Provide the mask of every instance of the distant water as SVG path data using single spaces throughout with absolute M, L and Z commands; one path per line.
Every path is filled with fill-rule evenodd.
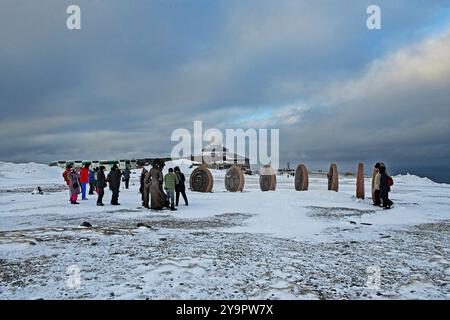
M 434 182 L 443 183 L 450 183 L 450 169 L 448 168 L 431 168 L 423 169 L 414 168 L 416 169 L 411 169 L 395 170 L 389 174 L 395 175 L 400 174 L 404 174 L 408 173 L 421 177 L 426 177 L 434 181 Z
M 404 174 L 409 173 L 421 177 L 426 177 L 435 182 L 450 184 L 450 165 L 442 164 L 436 166 L 424 168 L 425 167 L 411 166 L 398 166 L 394 163 L 387 161 L 388 173 L 391 175 Z M 349 172 L 356 173 L 357 163 L 356 161 L 354 162 L 337 162 L 339 172 L 342 173 Z M 305 162 L 309 171 L 321 170 L 327 173 L 329 166 L 329 162 Z M 365 174 L 371 174 L 372 170 L 372 163 L 365 161 Z M 295 163 L 295 165 L 290 167 L 295 170 L 297 162 L 291 160 L 291 163 Z

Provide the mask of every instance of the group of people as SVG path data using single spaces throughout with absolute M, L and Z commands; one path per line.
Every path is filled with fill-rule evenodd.
M 119 194 L 122 180 L 125 184 L 125 188 L 128 190 L 131 172 L 127 166 L 122 172 L 117 165 L 113 165 L 107 176 L 105 174 L 106 166 L 101 166 L 93 169 L 88 162 L 82 168 L 78 167 L 74 168 L 72 164 L 68 164 L 63 174 L 64 179 L 69 188 L 70 200 L 71 204 L 79 204 L 78 199 L 80 193 L 83 200 L 87 200 L 87 188 L 89 184 L 89 195 L 97 194 L 97 206 L 104 206 L 103 199 L 105 192 L 105 188 L 109 187 L 112 193 L 111 200 L 111 205 L 120 205 L 119 201 Z M 149 172 L 145 167 L 142 170 L 140 182 L 140 192 L 142 195 L 142 207 L 154 210 L 161 210 L 165 208 L 169 208 L 173 211 L 178 210 L 174 207 L 178 206 L 181 194 L 187 207 L 188 203 L 185 185 L 185 177 L 179 167 L 169 168 L 168 173 L 163 176 L 162 171 L 164 167 L 164 162 L 155 160 Z
M 101 166 L 93 169 L 88 162 L 82 168 L 78 167 L 74 168 L 72 164 L 68 164 L 65 171 L 63 173 L 63 177 L 69 189 L 70 200 L 71 204 L 79 204 L 78 200 L 78 196 L 81 192 L 82 200 L 88 200 L 86 195 L 87 191 L 91 196 L 97 193 L 97 206 L 104 206 L 103 201 L 104 191 L 109 182 L 109 188 L 112 192 L 111 205 L 121 205 L 118 201 L 120 189 L 121 179 L 125 182 L 126 189 L 128 189 L 131 172 L 127 166 L 122 172 L 116 164 L 112 167 L 107 177 L 105 174 L 105 166 Z M 86 190 L 89 184 L 89 191 Z
M 131 172 L 127 166 L 122 172 L 116 164 L 110 169 L 109 175 L 105 176 L 105 169 L 104 165 L 94 169 L 93 170 L 87 162 L 83 168 L 74 168 L 72 164 L 67 165 L 66 169 L 63 173 L 63 177 L 69 188 L 70 200 L 71 204 L 79 204 L 78 200 L 78 196 L 81 192 L 82 200 L 86 200 L 87 187 L 89 184 L 89 195 L 97 194 L 97 206 L 104 206 L 103 202 L 104 192 L 107 185 L 112 192 L 111 205 L 121 205 L 118 201 L 120 189 L 121 180 L 125 182 L 125 188 L 129 189 L 129 184 Z M 165 208 L 175 211 L 180 199 L 180 194 L 183 198 L 186 206 L 188 205 L 185 183 L 186 179 L 178 166 L 169 169 L 167 174 L 163 176 L 162 172 L 164 165 L 164 161 L 154 161 L 149 172 L 144 166 L 141 173 L 139 190 L 142 195 L 142 207 L 154 210 L 161 210 Z M 386 167 L 383 162 L 379 162 L 374 165 L 376 173 L 374 183 L 373 205 L 382 207 L 385 209 L 390 209 L 393 203 L 389 198 L 390 187 L 394 184 L 392 178 L 387 174 Z
M 374 185 L 373 206 L 380 206 L 386 209 L 390 209 L 393 203 L 389 198 L 389 192 L 391 191 L 390 187 L 393 185 L 393 181 L 391 177 L 387 174 L 386 167 L 383 162 L 379 162 L 375 164 L 375 169 L 376 173 L 374 181 Z
M 169 208 L 173 211 L 178 210 L 175 208 L 179 203 L 180 194 L 181 194 L 187 207 L 188 201 L 185 190 L 185 177 L 178 166 L 174 168 L 169 168 L 167 174 L 163 176 L 162 171 L 164 167 L 164 162 L 160 161 L 154 161 L 149 172 L 146 168 L 142 169 L 140 180 L 140 192 L 142 195 L 142 207 L 154 210 L 161 210 L 165 208 Z

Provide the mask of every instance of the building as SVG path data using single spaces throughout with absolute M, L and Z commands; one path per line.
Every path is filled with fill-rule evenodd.
M 81 167 L 88 163 L 94 168 L 102 166 L 105 166 L 106 170 L 109 170 L 114 164 L 118 165 L 120 169 L 124 170 L 127 166 L 131 169 L 135 169 L 150 165 L 155 159 L 161 160 L 165 162 L 171 160 L 170 158 L 143 158 L 141 159 L 132 159 L 110 160 L 86 160 L 82 161 L 80 160 L 65 160 L 55 161 L 49 164 L 51 166 L 56 166 L 64 168 L 69 164 L 71 164 L 75 167 Z
M 236 154 L 230 152 L 226 147 L 222 146 L 208 146 L 202 149 L 202 153 L 199 155 L 192 155 L 189 159 L 193 161 L 197 161 L 201 160 L 207 167 L 215 169 L 226 169 L 230 167 L 235 164 L 240 166 L 247 171 L 250 171 L 250 159 L 246 157 Z

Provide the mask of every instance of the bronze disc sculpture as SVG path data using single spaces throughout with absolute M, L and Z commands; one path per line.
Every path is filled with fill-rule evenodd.
M 240 167 L 236 165 L 234 165 L 228 169 L 225 176 L 225 187 L 227 191 L 234 192 L 242 191 L 244 186 L 244 175 Z
M 262 169 L 261 169 L 259 181 L 261 191 L 274 191 L 276 188 L 276 175 L 273 169 L 270 165 L 264 165 Z
M 339 188 L 339 178 L 336 164 L 332 163 L 330 166 L 330 169 L 327 175 L 328 179 L 328 190 L 330 190 L 338 192 Z
M 202 165 L 193 170 L 193 171 L 190 176 L 189 182 L 190 188 L 192 191 L 201 192 L 211 192 L 213 187 L 213 177 L 210 171 L 206 166 Z
M 309 186 L 308 173 L 306 166 L 302 164 L 300 164 L 297 168 L 295 174 L 295 190 L 300 191 L 307 191 Z
M 357 176 L 356 183 L 356 197 L 359 199 L 363 199 L 365 198 L 365 194 L 364 175 L 364 167 L 363 163 L 359 163 L 358 166 Z

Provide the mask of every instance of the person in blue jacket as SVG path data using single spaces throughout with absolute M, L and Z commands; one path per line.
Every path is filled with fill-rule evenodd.
M 93 195 L 96 188 L 95 183 L 95 172 L 91 167 L 89 170 L 89 195 Z

